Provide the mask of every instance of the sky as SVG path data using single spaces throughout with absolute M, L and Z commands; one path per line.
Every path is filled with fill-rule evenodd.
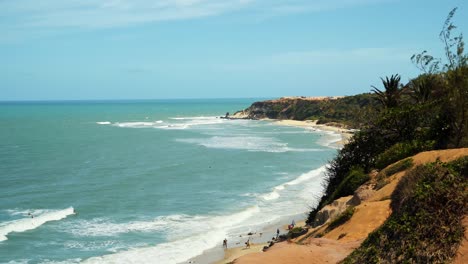
M 468 31 L 468 1 L 462 0 L 228 0 L 0 0 L 0 101 L 35 100 L 169 99 L 176 98 L 269 98 L 285 96 L 327 96 L 350 95 L 369 92 L 372 84 L 381 88 L 380 77 L 401 74 L 403 83 L 418 75 L 419 71 L 411 62 L 410 57 L 425 50 L 437 57 L 443 57 L 443 46 L 438 36 L 447 15 L 455 7 L 459 7 L 453 21 L 459 33 Z

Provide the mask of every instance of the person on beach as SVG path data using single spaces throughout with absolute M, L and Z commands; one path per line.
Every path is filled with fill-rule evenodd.
M 295 221 L 293 219 L 291 225 L 294 229 L 295 225 Z
M 246 248 L 250 248 L 250 238 L 244 243 L 246 244 Z
M 223 248 L 227 249 L 227 240 L 226 237 L 223 241 Z
M 277 232 L 276 239 L 278 239 L 280 232 L 279 228 L 277 228 L 277 231 L 276 234 Z

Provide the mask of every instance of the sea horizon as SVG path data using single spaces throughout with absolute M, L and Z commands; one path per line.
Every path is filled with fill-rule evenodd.
M 269 100 L 280 97 L 218 97 L 208 98 L 201 97 L 199 98 L 153 98 L 121 99 L 33 99 L 15 100 L 17 99 L 9 100 L 0 100 L 0 104 L 5 103 L 61 103 L 88 102 L 103 103 L 110 102 L 108 103 L 116 102 L 114 103 L 123 102 L 155 102 L 162 101 L 160 102 L 169 101 L 203 101 L 226 100 L 247 100 L 260 101 Z

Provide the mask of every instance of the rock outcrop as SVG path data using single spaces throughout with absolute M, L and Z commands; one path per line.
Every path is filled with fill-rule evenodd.
M 352 206 L 356 206 L 369 199 L 374 195 L 376 191 L 374 187 L 376 185 L 372 183 L 367 183 L 362 185 L 355 191 L 355 192 L 352 198 L 348 201 L 348 205 Z
M 350 206 L 349 201 L 354 197 L 352 196 L 348 196 L 337 199 L 331 203 L 332 204 L 327 205 L 320 210 L 317 214 L 315 220 L 312 227 L 316 227 L 324 224 L 331 219 L 332 219 L 338 216 L 342 213 Z

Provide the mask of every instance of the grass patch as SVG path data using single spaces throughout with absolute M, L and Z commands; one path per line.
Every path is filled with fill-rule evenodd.
M 401 180 L 393 193 L 391 202 L 392 214 L 380 228 L 370 234 L 360 247 L 345 259 L 342 263 L 449 263 L 455 256 L 464 236 L 464 230 L 461 220 L 468 212 L 466 205 L 468 201 L 468 156 L 447 164 L 439 162 L 418 166 L 407 173 Z
M 287 235 L 287 239 L 293 239 L 298 237 L 307 233 L 308 229 L 301 227 L 295 227 L 289 231 Z
M 423 141 L 423 142 L 416 140 L 406 142 L 399 142 L 392 146 L 387 149 L 377 157 L 375 166 L 379 169 L 382 169 L 391 164 L 406 157 L 408 157 L 420 152 L 433 149 L 435 142 L 433 141 Z
M 356 189 L 369 180 L 370 178 L 368 174 L 364 172 L 363 168 L 362 168 L 358 166 L 354 166 L 347 175 L 342 182 L 338 185 L 337 189 L 333 192 L 332 196 L 332 201 L 340 197 L 344 197 L 349 195 L 353 195 Z
M 390 166 L 384 170 L 385 174 L 388 176 L 390 176 L 394 174 L 405 170 L 410 168 L 414 165 L 413 160 L 412 158 L 408 158 Z
M 382 188 L 389 183 L 388 178 L 390 176 L 396 173 L 406 170 L 414 166 L 413 160 L 412 158 L 408 158 L 403 160 L 402 160 L 388 167 L 380 172 L 377 176 L 375 189 L 378 190 Z
M 355 208 L 353 207 L 348 207 L 344 212 L 337 217 L 330 223 L 326 229 L 326 232 L 328 232 L 334 229 L 339 226 L 343 225 L 345 223 L 352 217 L 355 211 Z

